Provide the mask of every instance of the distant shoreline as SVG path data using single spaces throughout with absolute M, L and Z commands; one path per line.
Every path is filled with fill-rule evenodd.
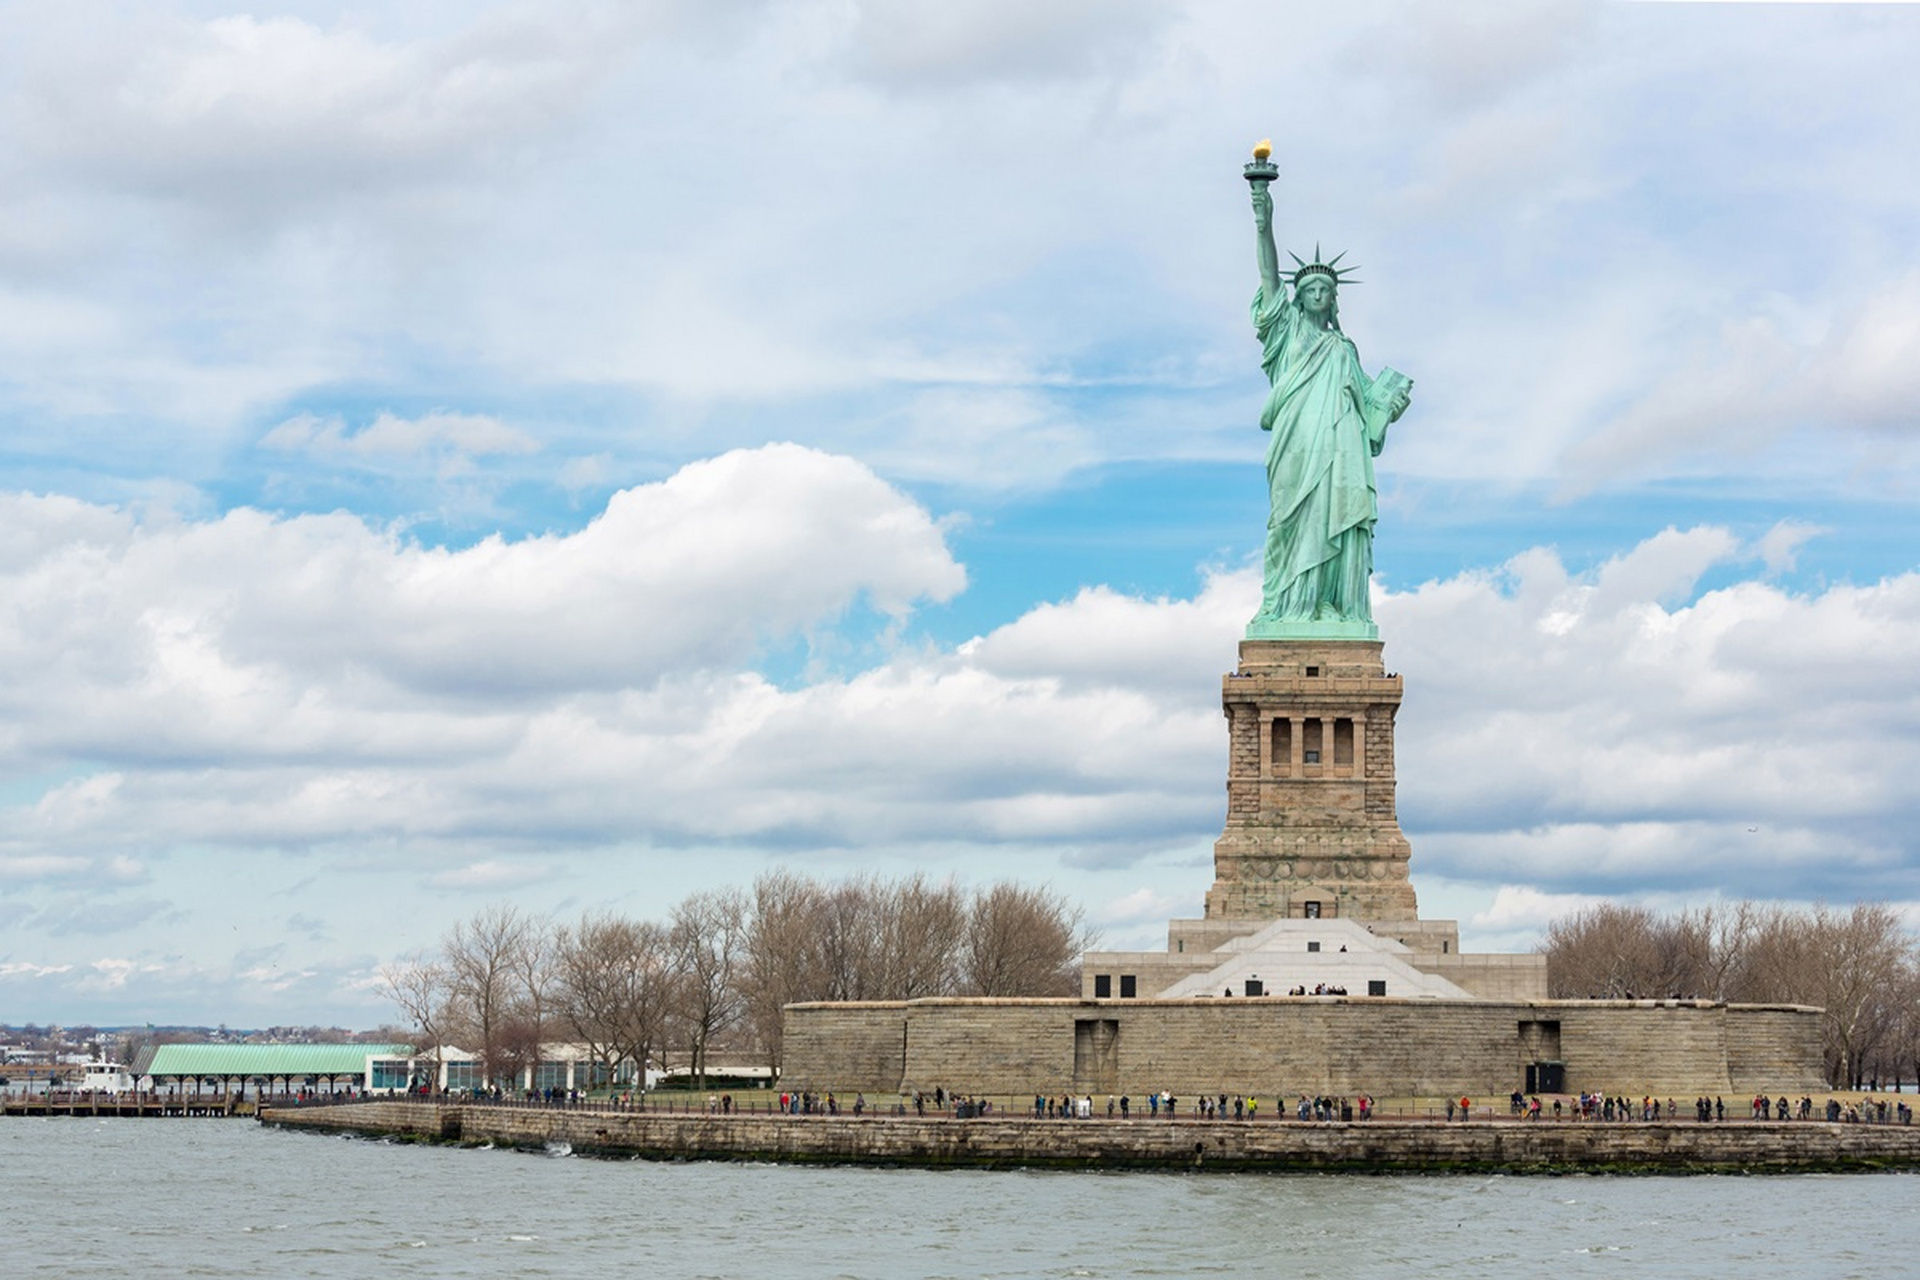
M 280 1128 L 414 1141 L 545 1149 L 563 1147 L 580 1156 L 666 1160 L 743 1161 L 938 1168 L 1033 1168 L 1385 1173 L 1631 1174 L 1876 1172 L 1920 1170 L 1920 1127 L 1819 1121 L 1621 1122 L 1378 1119 L 1361 1122 L 1162 1120 L 1039 1120 L 1021 1117 L 953 1118 L 683 1114 L 490 1106 L 485 1104 L 371 1101 L 338 1106 L 262 1108 L 259 1123 Z

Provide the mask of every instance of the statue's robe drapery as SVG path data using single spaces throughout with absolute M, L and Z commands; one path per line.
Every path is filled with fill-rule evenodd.
M 1367 399 L 1373 383 L 1361 369 L 1354 345 L 1338 330 L 1317 330 L 1287 298 L 1284 285 L 1278 298 L 1267 298 L 1264 288 L 1256 292 L 1251 314 L 1263 348 L 1262 363 L 1271 385 L 1260 423 L 1271 434 L 1266 456 L 1270 500 L 1262 604 L 1254 622 L 1297 620 L 1371 622 L 1369 591 L 1377 501 L 1373 461 L 1383 442 L 1385 421 Z

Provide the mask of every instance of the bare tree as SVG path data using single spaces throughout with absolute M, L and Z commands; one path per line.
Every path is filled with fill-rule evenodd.
M 537 1072 L 543 1047 L 551 1037 L 553 975 L 555 932 L 552 922 L 543 918 L 526 918 L 524 933 L 519 947 L 510 954 L 509 964 L 516 990 L 508 1040 L 516 1061 L 510 1069 L 518 1076 L 523 1068 Z
M 540 1025 L 531 1014 L 529 1005 L 523 1001 L 515 1003 L 497 1025 L 493 1037 L 493 1048 L 488 1061 L 489 1075 L 513 1092 L 531 1086 L 531 1081 L 537 1078 L 529 1075 L 539 1064 L 542 1047 Z
M 1900 1039 L 1917 992 L 1914 942 L 1890 907 L 1864 902 L 1843 913 L 1825 906 L 1796 910 L 1742 902 L 1659 917 L 1644 907 L 1604 903 L 1552 922 L 1540 947 L 1548 955 L 1550 992 L 1558 997 L 1686 994 L 1748 1003 L 1792 1003 L 1821 1007 L 1827 1071 L 1833 1083 L 1857 1087 Z
M 824 998 L 839 1001 L 878 999 L 882 992 L 884 962 L 882 940 L 887 892 L 876 878 L 862 876 L 822 889 L 818 927 L 815 933 L 820 975 L 825 984 Z
M 628 921 L 609 915 L 597 917 L 588 912 L 575 927 L 561 926 L 554 935 L 554 998 L 561 1017 L 578 1040 L 584 1043 L 593 1059 L 611 1066 L 618 1061 L 615 1045 L 618 1019 L 617 996 L 625 947 L 607 941 L 631 926 Z
M 1563 998 L 1628 998 L 1670 994 L 1687 950 L 1669 927 L 1645 907 L 1603 903 L 1551 922 L 1541 947 L 1548 959 L 1549 994 Z
M 624 940 L 626 960 L 618 1005 L 620 1012 L 615 1043 L 620 1059 L 631 1063 L 644 1088 L 647 1069 L 667 1040 L 668 1018 L 678 992 L 679 979 L 673 967 L 669 929 L 653 920 L 633 923 Z
M 1774 962 L 1776 970 L 1792 974 L 1783 984 L 1798 1002 L 1822 1006 L 1830 1079 L 1837 1084 L 1858 1089 L 1865 1078 L 1865 1065 L 1897 1022 L 1897 1003 L 1904 990 L 1913 952 L 1912 939 L 1903 931 L 1898 916 L 1883 903 L 1859 903 L 1844 914 L 1822 905 L 1792 919 L 1789 929 L 1776 939 L 1784 952 Z
M 379 971 L 382 992 L 401 1010 L 404 1021 L 419 1034 L 424 1043 L 415 1045 L 416 1055 L 423 1046 L 432 1049 L 434 1087 L 442 1079 L 443 1048 L 450 1029 L 457 1022 L 450 976 L 445 966 L 422 953 L 416 953 L 383 967 Z
M 666 1010 L 673 992 L 665 927 L 653 922 L 638 922 L 614 916 L 588 914 L 574 928 L 558 931 L 555 948 L 555 1002 L 572 1033 L 588 1045 L 589 1051 L 613 1073 L 622 1062 L 631 1062 L 644 1084 L 646 1069 L 663 1039 Z
M 781 1061 L 784 1006 L 799 1001 L 905 999 L 964 992 L 992 995 L 1070 995 L 1078 991 L 1078 959 L 1092 941 L 1080 912 L 1055 891 L 1007 882 L 966 895 L 953 881 L 932 882 L 921 872 L 893 882 L 866 875 L 829 885 L 779 869 L 759 876 L 750 899 L 735 889 L 693 894 L 674 908 L 669 926 L 589 914 L 567 929 L 499 904 L 453 926 L 433 959 L 414 957 L 387 972 L 388 993 L 436 1047 L 463 1038 L 479 1052 L 482 1080 L 506 1084 L 538 1065 L 542 1045 L 562 1026 L 609 1069 L 630 1061 L 641 1072 L 683 1046 L 701 1089 L 707 1082 L 710 1050 L 740 1024 L 771 1066 Z
M 1882 1083 L 1891 1082 L 1899 1089 L 1909 1079 L 1920 1082 L 1920 956 L 1910 952 L 1892 999 L 1892 1014 L 1887 1034 L 1873 1062 L 1872 1070 Z
M 1675 925 L 1684 952 L 1689 979 L 1688 994 L 1720 1001 L 1735 999 L 1746 979 L 1751 943 L 1766 914 L 1748 899 L 1729 904 L 1714 904 L 1682 913 Z
M 520 980 L 525 953 L 535 946 L 542 927 L 510 905 L 500 904 L 482 910 L 469 920 L 455 923 L 442 945 L 443 963 L 450 979 L 455 1007 L 465 1017 L 468 1031 L 476 1038 L 482 1079 L 492 1084 L 510 1076 L 516 1055 L 508 1051 L 504 1034 L 509 1020 L 520 1015 L 525 993 Z
M 782 868 L 762 874 L 755 882 L 742 965 L 742 994 L 746 1026 L 770 1065 L 779 1063 L 783 1036 L 783 1009 L 789 1003 L 824 1000 L 910 999 L 950 993 L 960 987 L 961 952 L 969 917 L 967 896 L 951 881 L 935 883 L 918 873 L 896 882 L 866 875 L 829 885 Z
M 1807 960 L 1807 941 L 1800 914 L 1784 909 L 1777 909 L 1768 913 L 1758 922 L 1750 940 L 1738 996 L 1743 1001 L 1761 1003 L 1799 1003 L 1805 999 L 1806 983 L 1803 968 Z
M 737 890 L 718 890 L 692 894 L 673 909 L 669 943 L 676 977 L 675 1019 L 690 1053 L 696 1089 L 706 1088 L 708 1049 L 715 1035 L 731 1027 L 742 1014 L 739 978 L 746 937 L 746 898 Z
M 821 909 L 819 888 L 813 881 L 784 869 L 765 872 L 754 883 L 750 923 L 741 954 L 742 1010 L 747 1029 L 770 1067 L 779 1067 L 783 1050 L 783 1011 L 786 1004 L 825 998 L 825 980 L 819 973 L 814 939 Z
M 1053 890 L 1003 882 L 975 893 L 962 952 L 964 990 L 970 994 L 989 996 L 1060 996 L 1076 994 L 1079 989 L 1078 959 L 1091 940 L 1083 927 L 1083 912 Z
M 892 999 L 910 999 L 949 994 L 959 986 L 959 965 L 969 917 L 965 897 L 955 882 L 931 883 L 919 873 L 886 889 L 886 899 L 878 913 L 881 926 L 882 996 Z

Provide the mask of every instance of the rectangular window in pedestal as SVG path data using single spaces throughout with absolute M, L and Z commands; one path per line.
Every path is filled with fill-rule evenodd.
M 1291 772 L 1292 746 L 1291 721 L 1286 718 L 1279 718 L 1272 721 L 1270 755 L 1272 771 L 1276 775 L 1284 776 Z
M 1120 975 L 1120 998 L 1135 998 L 1137 993 L 1137 980 L 1135 975 Z
M 1107 974 L 1100 974 L 1094 976 L 1094 998 L 1110 998 L 1112 990 L 1112 976 Z
M 1354 759 L 1354 721 L 1349 718 L 1340 718 L 1333 721 L 1333 753 L 1332 762 L 1336 765 L 1352 766 Z
M 1322 904 L 1318 901 L 1308 901 L 1303 904 L 1303 913 L 1305 918 L 1314 919 L 1321 918 L 1322 910 Z

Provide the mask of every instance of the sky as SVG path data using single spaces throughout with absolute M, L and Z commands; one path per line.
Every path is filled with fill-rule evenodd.
M 380 1025 L 379 969 L 499 901 L 564 921 L 595 910 L 659 919 L 688 892 L 749 884 L 763 870 L 1045 882 L 1080 904 L 1108 947 L 1160 947 L 1168 917 L 1199 915 L 1225 810 L 1220 679 L 1256 606 L 1266 508 L 1247 151 L 1273 138 L 1277 238 L 1360 265 L 1340 315 L 1366 366 L 1404 369 L 1415 391 L 1380 460 L 1374 601 L 1389 668 L 1404 674 L 1397 791 L 1423 916 L 1458 919 L 1467 949 L 1528 950 L 1553 918 L 1592 903 L 1891 902 L 1920 924 L 1920 76 L 1920 5 L 1786 3 L 1180 3 L 1175 0 L 640 0 L 376 4 L 0 4 L 0 1021 Z

